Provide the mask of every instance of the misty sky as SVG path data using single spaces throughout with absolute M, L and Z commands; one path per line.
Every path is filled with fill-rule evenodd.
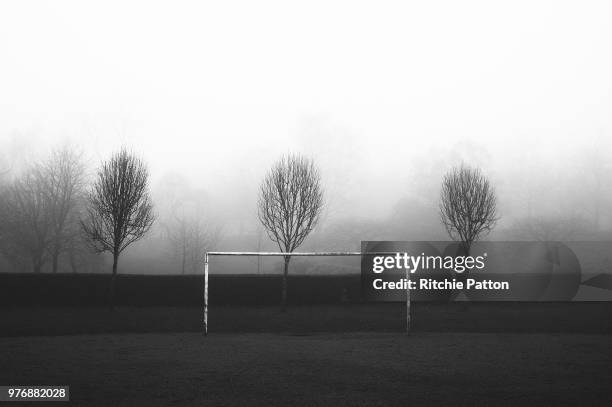
M 0 5 L 0 144 L 5 165 L 32 158 L 67 140 L 81 146 L 93 166 L 124 143 L 148 160 L 155 183 L 173 172 L 204 189 L 233 215 L 249 217 L 257 185 L 267 168 L 284 151 L 301 151 L 313 157 L 321 167 L 332 209 L 347 215 L 383 217 L 401 196 L 422 193 L 424 183 L 439 184 L 439 177 L 448 167 L 463 160 L 482 167 L 494 179 L 502 196 L 513 197 L 516 183 L 528 181 L 548 191 L 548 183 L 568 182 L 566 174 L 589 162 L 588 155 L 597 153 L 606 166 L 612 157 L 612 4 L 608 1 L 493 1 L 363 2 L 326 0 L 302 2 L 163 2 L 3 1 Z

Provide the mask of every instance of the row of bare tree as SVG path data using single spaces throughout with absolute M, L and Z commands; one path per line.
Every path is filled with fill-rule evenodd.
M 124 149 L 113 155 L 90 176 L 80 153 L 75 148 L 65 147 L 56 150 L 43 160 L 29 166 L 17 174 L 4 173 L 0 189 L 0 248 L 4 258 L 10 262 L 14 269 L 28 269 L 39 272 L 49 268 L 54 272 L 70 270 L 74 272 L 87 271 L 93 265 L 99 265 L 103 261 L 96 253 L 109 252 L 113 258 L 115 275 L 119 255 L 132 243 L 142 238 L 151 227 L 154 218 L 153 207 L 149 193 L 149 176 L 145 163 L 134 154 Z M 158 233 L 177 260 L 181 272 L 194 271 L 201 262 L 206 250 L 219 234 L 218 228 L 210 227 L 203 207 L 196 211 L 185 207 L 183 200 L 177 198 L 178 203 L 164 213 L 159 223 Z
M 258 204 L 259 208 L 259 219 L 271 240 L 277 244 L 280 251 L 284 253 L 293 253 L 304 241 L 319 221 L 323 207 L 323 193 L 320 174 L 313 161 L 302 156 L 290 154 L 280 159 L 271 169 L 261 184 Z M 469 254 L 473 243 L 490 232 L 498 220 L 497 198 L 493 187 L 487 177 L 478 169 L 462 165 L 451 170 L 443 177 L 439 206 L 440 219 L 452 239 L 458 241 L 465 254 Z M 285 311 L 287 300 L 287 278 L 291 256 L 287 254 L 284 258 L 284 270 L 282 282 L 281 309 Z
M 54 152 L 44 161 L 31 166 L 10 182 L 3 184 L 0 196 L 0 247 L 5 257 L 17 265 L 23 266 L 26 259 L 30 261 L 34 272 L 40 272 L 46 261 L 50 259 L 53 272 L 57 272 L 60 256 L 66 255 L 73 271 L 77 271 L 80 256 L 84 254 L 84 242 L 79 233 L 79 221 L 85 201 L 85 169 L 79 155 L 71 149 L 65 148 Z
M 112 255 L 112 272 L 109 289 L 109 303 L 112 308 L 119 258 L 125 249 L 145 236 L 156 220 L 149 190 L 149 174 L 146 165 L 139 157 L 125 149 L 114 154 L 99 167 L 91 183 L 87 180 L 85 167 L 79 154 L 68 148 L 54 151 L 45 161 L 32 166 L 3 186 L 0 202 L 0 245 L 5 256 L 16 263 L 29 259 L 34 272 L 40 272 L 46 262 L 50 260 L 53 273 L 58 271 L 60 257 L 65 256 L 76 273 L 80 257 L 106 252 Z M 301 245 L 317 224 L 320 218 L 324 200 L 320 174 L 313 161 L 302 156 L 290 154 L 280 159 L 272 168 L 261 184 L 259 199 L 259 218 L 269 237 L 285 253 L 291 253 Z M 461 166 L 450 171 L 443 179 L 440 203 L 440 217 L 450 236 L 461 243 L 465 250 L 469 252 L 471 244 L 493 228 L 498 218 L 495 192 L 488 180 L 479 170 Z M 183 274 L 188 267 L 193 271 L 202 263 L 206 250 L 218 237 L 219 229 L 205 224 L 197 211 L 190 214 L 183 208 L 175 208 L 172 217 L 162 222 L 162 228 L 180 262 Z M 283 310 L 287 299 L 287 276 L 291 257 L 287 255 L 284 259 L 282 294 Z
M 0 202 L 0 245 L 6 258 L 17 265 L 29 260 L 34 272 L 40 272 L 49 259 L 53 273 L 58 272 L 60 256 L 66 255 L 73 271 L 77 271 L 78 256 L 109 252 L 113 255 L 112 276 L 109 293 L 109 302 L 112 308 L 118 256 L 132 243 L 143 237 L 153 224 L 154 217 L 148 189 L 148 174 L 145 164 L 137 157 L 124 149 L 114 155 L 99 168 L 92 186 L 88 190 L 85 168 L 81 157 L 74 149 L 65 148 L 55 151 L 45 160 L 31 166 L 2 187 Z

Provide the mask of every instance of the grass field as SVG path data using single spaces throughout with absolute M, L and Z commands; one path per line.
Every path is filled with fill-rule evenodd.
M 86 335 L 54 337 L 0 338 L 3 359 L 0 382 L 17 384 L 70 384 L 72 405 L 101 406 L 173 405 L 202 406 L 328 406 L 485 405 L 505 406 L 526 405 L 607 405 L 612 396 L 610 363 L 612 358 L 609 335 L 556 334 L 415 333 L 409 336 L 397 333 L 318 334 L 305 336 L 274 334 L 218 334 L 204 338 L 197 333 L 167 334 Z
M 481 332 L 504 333 L 605 333 L 612 334 L 612 302 L 587 303 L 548 303 L 491 302 L 487 303 L 413 303 L 412 308 L 412 328 L 417 332 Z M 202 309 L 198 307 L 119 307 L 113 312 L 97 307 L 0 307 L 0 336 L 58 335 L 124 333 L 202 332 Z M 209 315 L 210 333 L 266 333 L 361 332 L 401 332 L 405 326 L 405 305 L 400 303 L 293 306 L 284 314 L 276 306 L 219 306 L 211 305 Z
M 494 303 L 442 304 L 417 303 L 413 309 L 414 325 L 411 335 L 403 334 L 404 308 L 402 304 L 387 304 L 292 307 L 284 314 L 275 307 L 211 307 L 211 333 L 207 338 L 201 335 L 201 309 L 186 307 L 121 307 L 112 313 L 102 308 L 20 307 L 0 308 L 2 361 L 0 384 L 71 385 L 72 406 L 225 406 L 229 405 L 300 406 L 513 405 L 607 405 L 612 398 L 612 356 L 611 337 L 612 305 L 608 303 Z

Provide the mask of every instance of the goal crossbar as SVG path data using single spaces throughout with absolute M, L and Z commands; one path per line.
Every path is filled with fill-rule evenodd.
M 213 251 L 209 252 L 205 252 L 204 259 L 204 296 L 203 327 L 204 335 L 208 335 L 208 291 L 209 285 L 208 281 L 209 271 L 209 256 L 267 256 L 288 257 L 311 256 L 351 256 L 374 255 L 394 255 L 396 252 L 360 252 L 346 251 L 324 252 L 261 252 L 243 251 L 239 252 L 235 251 Z M 410 293 L 407 289 L 407 297 L 406 306 L 407 312 L 406 327 L 406 331 L 409 331 L 410 325 Z M 409 274 L 407 271 L 406 275 L 409 279 Z

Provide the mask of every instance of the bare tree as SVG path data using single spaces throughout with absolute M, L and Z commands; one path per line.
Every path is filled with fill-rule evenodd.
M 185 274 L 186 266 L 190 248 L 189 235 L 190 235 L 188 222 L 186 218 L 182 217 L 173 220 L 166 228 L 166 236 L 170 243 L 173 254 L 181 260 L 181 274 Z
M 77 231 L 81 206 L 84 204 L 84 167 L 80 155 L 75 151 L 66 147 L 52 153 L 50 158 L 43 164 L 41 169 L 44 179 L 47 198 L 49 202 L 49 212 L 51 227 L 51 240 L 49 249 L 52 263 L 52 271 L 57 273 L 59 256 L 66 251 L 70 251 L 79 245 L 75 240 L 82 238 Z
M 588 223 L 584 218 L 576 216 L 564 216 L 552 214 L 544 216 L 533 216 L 520 219 L 514 223 L 511 232 L 516 238 L 525 239 L 533 239 L 539 241 L 567 241 L 575 238 L 578 236 L 583 236 L 589 232 Z
M 170 250 L 174 258 L 180 261 L 180 273 L 185 274 L 188 270 L 196 273 L 203 263 L 206 251 L 211 249 L 218 241 L 221 235 L 221 227 L 218 219 L 211 216 L 212 210 L 207 193 L 202 189 L 191 187 L 187 181 L 175 175 L 165 175 L 162 185 L 156 189 L 159 195 L 156 201 L 157 207 L 161 207 L 158 211 L 164 239 L 169 243 Z
M 41 272 L 46 259 L 47 250 L 51 240 L 51 230 L 50 203 L 45 176 L 40 166 L 32 166 L 12 182 L 6 189 L 2 195 L 2 247 L 7 257 L 17 263 L 21 257 L 30 258 L 34 272 Z
M 143 237 L 151 227 L 154 221 L 153 208 L 148 190 L 148 172 L 144 162 L 123 148 L 121 151 L 113 155 L 109 161 L 103 163 L 98 172 L 97 177 L 88 198 L 89 204 L 86 217 L 81 223 L 83 230 L 90 240 L 93 248 L 99 252 L 111 252 L 113 257 L 112 275 L 109 290 L 109 306 L 113 310 L 115 283 L 119 256 L 129 245 Z
M 462 165 L 454 168 L 444 176 L 439 205 L 440 217 L 450 237 L 454 240 L 460 241 L 465 254 L 469 254 L 473 242 L 489 233 L 493 228 L 498 220 L 497 209 L 497 200 L 495 192 L 489 181 L 479 170 Z
M 180 259 L 181 265 L 181 273 L 184 275 L 188 267 L 192 272 L 196 272 L 198 268 L 203 262 L 206 251 L 211 249 L 219 239 L 221 230 L 222 229 L 210 221 L 197 216 L 190 216 L 182 213 L 166 225 L 166 236 L 171 245 L 172 250 L 174 255 Z
M 191 267 L 191 271 L 194 273 L 198 271 L 204 261 L 205 253 L 215 246 L 221 237 L 221 227 L 213 223 L 213 222 L 202 219 L 194 219 L 190 224 L 188 237 L 190 242 L 189 247 L 189 263 Z
M 271 240 L 276 242 L 281 252 L 290 253 L 300 246 L 318 222 L 323 205 L 323 193 L 320 181 L 320 174 L 313 161 L 302 156 L 289 154 L 281 159 L 274 165 L 261 184 L 258 205 L 258 216 Z M 286 311 L 287 295 L 287 280 L 290 256 L 284 256 L 284 270 L 282 282 L 282 292 L 281 309 Z
M 50 157 L 39 164 L 33 165 L 15 179 L 10 186 L 5 188 L 2 199 L 2 220 L 3 247 L 8 258 L 15 260 L 24 255 L 30 258 L 35 272 L 39 272 L 50 257 L 53 272 L 57 272 L 59 255 L 67 249 L 68 241 L 81 237 L 73 232 L 78 224 L 78 210 L 83 200 L 84 168 L 78 154 L 69 148 L 53 151 Z

